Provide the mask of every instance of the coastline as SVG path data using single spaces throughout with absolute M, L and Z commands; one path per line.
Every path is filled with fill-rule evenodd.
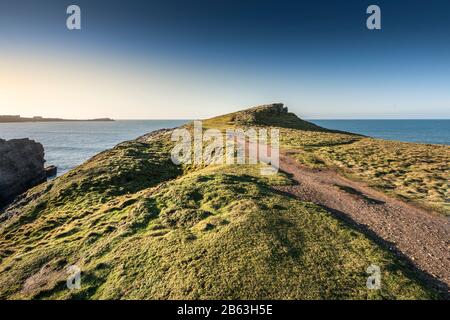
M 2 119 L 2 116 L 0 116 L 0 123 L 15 123 L 36 122 L 86 122 L 111 122 L 116 120 L 114 120 L 109 118 L 87 119 L 72 119 L 50 118 L 21 118 L 23 117 L 18 118 L 14 118 Z

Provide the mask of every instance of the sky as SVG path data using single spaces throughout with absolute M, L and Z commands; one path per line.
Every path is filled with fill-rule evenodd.
M 76 119 L 106 117 L 117 119 L 196 119 L 222 114 L 265 103 L 282 102 L 301 117 L 308 119 L 385 119 L 450 118 L 450 0 L 395 0 L 383 1 L 347 0 L 343 1 L 189 0 L 133 1 L 95 0 L 0 0 L 0 114 L 72 118 Z M 66 26 L 66 7 L 76 3 L 81 9 L 81 30 L 68 30 Z M 367 7 L 373 3 L 381 8 L 381 30 L 367 30 Z

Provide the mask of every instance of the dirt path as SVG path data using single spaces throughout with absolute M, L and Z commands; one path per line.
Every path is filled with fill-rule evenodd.
M 449 296 L 450 278 L 450 223 L 449 219 L 416 207 L 388 196 L 371 188 L 360 182 L 352 181 L 343 177 L 331 169 L 322 170 L 309 168 L 302 166 L 286 153 L 281 153 L 280 158 L 280 169 L 290 175 L 299 185 L 278 187 L 278 190 L 288 193 L 302 200 L 312 202 L 319 205 L 355 226 L 376 241 L 388 247 L 404 260 L 411 264 L 421 275 L 427 281 L 433 285 L 440 291 Z

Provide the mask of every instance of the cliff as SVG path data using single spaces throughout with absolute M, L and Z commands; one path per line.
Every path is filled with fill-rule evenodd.
M 0 139 L 0 208 L 14 199 L 14 197 L 39 184 L 46 181 L 46 173 L 44 167 L 44 150 L 41 144 L 28 139 L 15 139 L 7 141 Z

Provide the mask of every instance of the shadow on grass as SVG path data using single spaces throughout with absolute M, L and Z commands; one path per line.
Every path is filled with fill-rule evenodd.
M 334 209 L 330 207 L 319 204 L 315 204 L 322 208 L 344 223 L 351 228 L 362 233 L 374 242 L 386 250 L 393 253 L 404 267 L 405 273 L 414 278 L 422 282 L 427 286 L 432 289 L 438 294 L 440 299 L 450 300 L 450 287 L 445 283 L 432 275 L 421 269 L 407 256 L 398 249 L 395 244 L 384 239 L 366 226 L 357 222 L 342 211 Z M 288 192 L 275 189 L 272 189 L 274 193 L 294 199 L 298 199 L 298 197 Z
M 386 202 L 369 197 L 363 193 L 351 187 L 337 184 L 334 185 L 343 191 L 353 195 L 355 195 L 363 199 L 367 202 L 371 204 L 383 204 Z

